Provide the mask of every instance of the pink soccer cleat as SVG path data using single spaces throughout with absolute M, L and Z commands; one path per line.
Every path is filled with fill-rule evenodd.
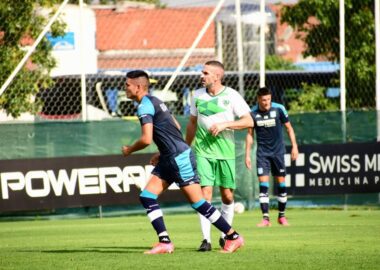
M 236 251 L 236 250 L 244 245 L 244 240 L 242 236 L 237 236 L 239 237 L 234 240 L 230 240 L 226 239 L 225 242 L 223 249 L 221 249 L 221 252 L 224 253 L 232 253 Z
M 290 226 L 286 218 L 287 217 L 281 217 L 279 218 L 278 219 L 278 223 L 283 226 Z
M 171 243 L 162 243 L 158 242 L 160 243 L 156 243 L 153 248 L 144 252 L 144 254 L 158 254 L 173 253 L 174 251 L 174 245 Z
M 270 221 L 266 219 L 262 219 L 261 222 L 256 225 L 258 227 L 271 227 L 272 225 Z

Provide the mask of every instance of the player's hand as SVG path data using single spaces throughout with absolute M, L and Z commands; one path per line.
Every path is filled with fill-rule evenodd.
M 122 146 L 122 154 L 125 156 L 127 156 L 131 154 L 130 147 L 128 146 Z
M 251 170 L 252 169 L 251 158 L 250 157 L 246 157 L 245 162 L 246 167 Z
M 226 128 L 224 124 L 222 123 L 215 123 L 217 124 L 213 124 L 209 129 L 209 132 L 214 136 L 216 136 Z
M 291 154 L 291 158 L 293 161 L 297 159 L 298 157 L 299 151 L 298 153 L 298 148 L 297 146 L 293 146 L 292 149 Z
M 161 153 L 157 153 L 153 155 L 150 160 L 150 164 L 154 166 L 156 166 L 159 160 L 160 154 Z

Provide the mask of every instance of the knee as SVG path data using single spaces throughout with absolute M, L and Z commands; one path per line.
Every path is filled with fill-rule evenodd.
M 204 199 L 209 202 L 212 200 L 212 188 L 211 190 L 206 188 L 202 188 L 202 194 Z
M 221 193 L 222 201 L 225 204 L 231 204 L 234 200 L 234 195 L 232 191 L 228 191 L 230 192 L 223 192 Z

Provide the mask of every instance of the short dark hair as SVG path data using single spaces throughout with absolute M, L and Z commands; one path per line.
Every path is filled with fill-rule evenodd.
M 218 67 L 224 70 L 224 65 L 220 62 L 216 60 L 210 60 L 209 62 L 208 60 L 205 64 L 205 65 L 209 65 Z
M 257 92 L 257 96 L 259 96 L 272 95 L 272 93 L 270 89 L 266 87 L 261 87 Z
M 142 77 L 146 78 L 149 83 L 149 76 L 145 71 L 141 70 L 135 70 L 128 72 L 126 75 L 127 78 L 134 79 Z

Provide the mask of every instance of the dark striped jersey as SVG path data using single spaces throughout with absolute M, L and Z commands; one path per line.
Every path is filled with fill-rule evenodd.
M 157 146 L 161 156 L 176 156 L 181 153 L 189 149 L 189 147 L 184 140 L 180 131 L 177 127 L 170 112 L 164 103 L 159 99 L 151 95 L 147 95 L 143 97 L 137 109 L 137 113 L 141 126 L 147 123 L 153 123 L 153 140 Z
M 254 121 L 254 128 L 256 136 L 257 146 L 257 156 L 272 156 L 278 154 L 285 154 L 285 146 L 283 138 L 283 124 L 289 121 L 287 112 L 284 106 L 278 103 L 272 102 L 271 107 L 268 111 L 264 112 L 259 110 L 259 106 L 257 104 L 252 108 L 251 115 Z

